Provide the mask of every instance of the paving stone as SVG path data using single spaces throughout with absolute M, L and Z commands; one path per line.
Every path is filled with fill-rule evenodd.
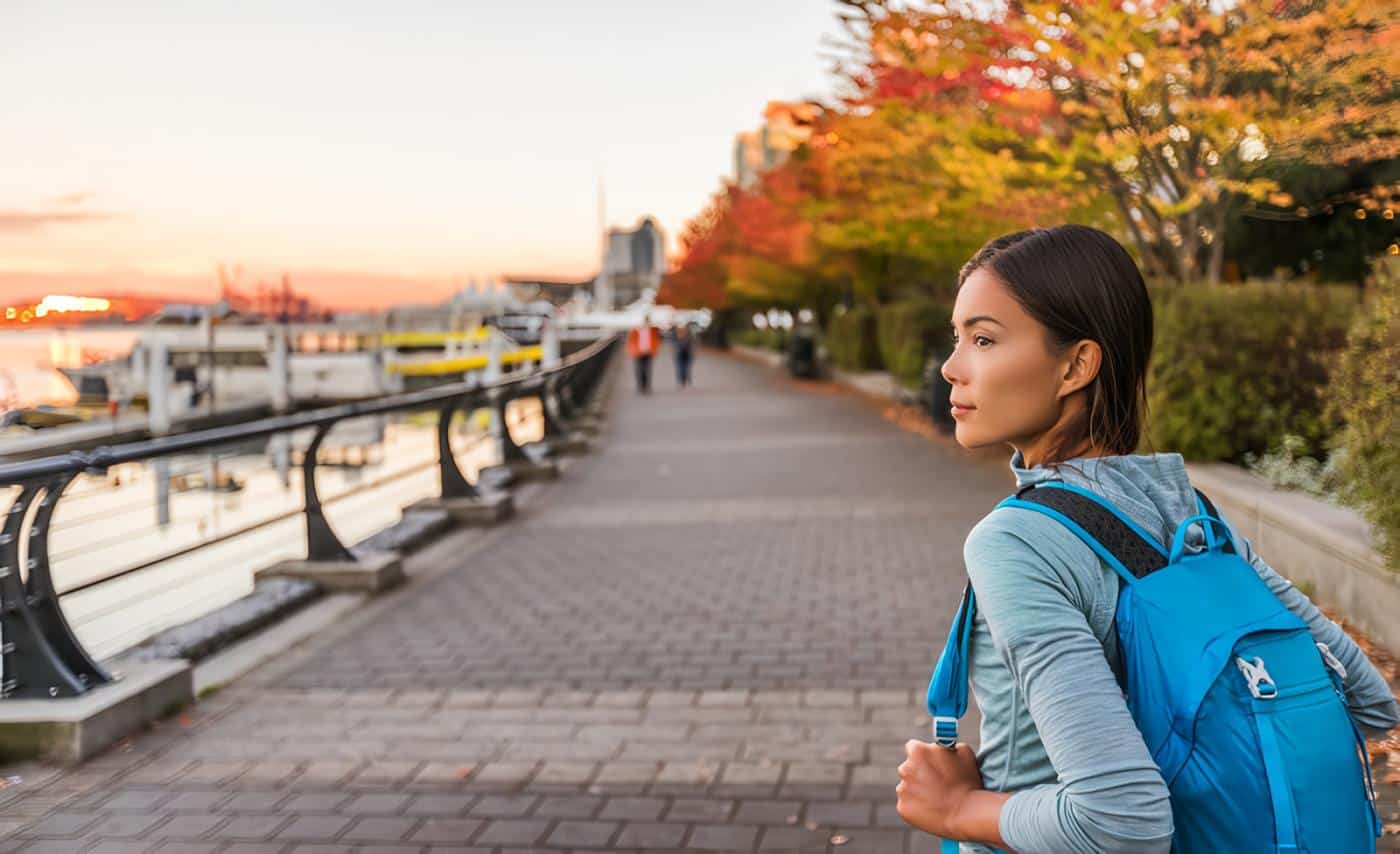
M 748 799 L 739 802 L 738 807 L 733 817 L 734 822 L 744 824 L 767 824 L 780 825 L 794 823 L 800 819 L 803 807 L 801 801 L 780 800 Z
M 352 800 L 338 808 L 338 812 L 351 815 L 384 815 L 395 814 L 401 811 L 411 798 L 409 794 L 376 792 L 358 795 Z
M 757 834 L 757 828 L 733 825 L 702 824 L 694 827 L 685 847 L 691 849 L 722 850 L 726 851 L 747 850 L 753 847 Z
M 28 829 L 28 835 L 43 837 L 57 837 L 76 836 L 95 824 L 101 817 L 98 813 L 81 813 L 55 812 L 48 815 Z
M 474 817 L 497 818 L 506 818 L 526 816 L 540 799 L 535 795 L 486 795 L 479 798 L 471 808 L 469 813 Z
M 523 819 L 496 819 L 488 822 L 474 841 L 481 844 L 502 845 L 527 845 L 535 843 L 543 837 L 550 826 L 551 822 L 547 820 Z
M 361 842 L 393 842 L 406 838 L 419 822 L 419 818 L 377 816 L 359 818 L 339 838 L 344 841 Z
M 478 831 L 484 822 L 480 820 L 468 819 L 447 819 L 429 818 L 409 837 L 411 841 L 430 843 L 465 843 Z
M 619 828 L 618 822 L 565 820 L 559 822 L 547 840 L 547 845 L 563 847 L 597 847 L 606 845 Z
M 573 818 L 590 818 L 596 814 L 604 802 L 604 798 L 591 795 L 559 795 L 545 797 L 541 799 L 533 814 L 538 817 Z
M 807 806 L 804 821 L 827 827 L 862 827 L 870 824 L 872 808 L 871 803 L 814 802 Z
M 727 819 L 733 808 L 733 802 L 700 798 L 675 798 L 666 814 L 666 821 L 715 822 Z
M 219 828 L 219 837 L 223 839 L 237 839 L 262 840 L 270 838 L 291 821 L 289 816 L 278 814 L 267 814 L 259 815 L 245 814 L 235 816 L 226 824 Z
M 283 807 L 284 811 L 291 813 L 303 813 L 332 812 L 355 796 L 347 792 L 304 792 L 297 794 L 293 794 Z
M 475 802 L 474 796 L 454 793 L 450 794 L 431 793 L 415 795 L 403 809 L 404 815 L 447 817 L 458 817 L 464 814 Z
M 332 840 L 341 832 L 351 824 L 354 819 L 343 816 L 326 816 L 305 815 L 296 817 L 294 821 L 276 833 L 276 838 L 288 840 L 327 841 Z
M 648 849 L 669 850 L 679 848 L 688 828 L 686 824 L 677 824 L 642 822 L 629 822 L 624 824 L 615 842 L 616 849 Z
M 225 822 L 229 816 L 214 814 L 210 815 L 182 814 L 173 816 L 150 832 L 151 837 L 187 840 L 196 840 L 207 834 L 215 827 Z

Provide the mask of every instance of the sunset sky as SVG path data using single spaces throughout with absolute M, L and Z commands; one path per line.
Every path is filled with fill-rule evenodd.
M 733 134 L 757 126 L 767 100 L 823 96 L 834 90 L 823 36 L 836 35 L 835 5 L 827 0 L 752 0 L 496 3 L 407 0 L 396 2 L 51 2 L 8 0 L 0 10 L 0 101 L 5 104 L 0 156 L 0 300 L 50 292 L 94 293 L 114 289 L 207 298 L 215 293 L 217 264 L 242 264 L 245 286 L 286 269 L 297 287 L 340 306 L 437 300 L 473 277 L 514 273 L 586 278 L 596 271 L 599 175 L 605 178 L 607 223 L 628 226 L 649 212 L 673 235 L 730 173 Z

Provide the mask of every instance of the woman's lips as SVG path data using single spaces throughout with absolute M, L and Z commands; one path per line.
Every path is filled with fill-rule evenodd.
M 951 415 L 955 418 L 965 415 L 976 409 L 976 407 L 956 402 L 951 402 Z

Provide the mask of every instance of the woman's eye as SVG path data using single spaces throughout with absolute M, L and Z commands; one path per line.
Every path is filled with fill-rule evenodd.
M 990 339 L 984 336 L 975 336 L 974 342 L 977 346 L 982 347 L 988 346 L 993 343 Z

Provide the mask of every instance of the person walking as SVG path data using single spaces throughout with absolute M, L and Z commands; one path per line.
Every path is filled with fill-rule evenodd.
M 627 351 L 634 361 L 637 392 L 641 394 L 649 394 L 652 361 L 660 345 L 661 336 L 659 330 L 651 324 L 649 315 L 643 314 L 641 325 L 630 330 L 627 337 Z
M 673 339 L 676 380 L 679 387 L 687 387 L 691 385 L 691 374 L 694 357 L 694 336 L 688 323 L 681 322 L 675 326 Z
M 1400 712 L 1388 684 L 1358 645 L 1252 548 L 1193 487 L 1179 453 L 1138 453 L 1154 324 L 1147 288 L 1130 254 L 1109 235 L 1090 227 L 1067 225 L 1013 233 L 987 243 L 962 269 L 952 317 L 953 352 L 944 363 L 957 442 L 968 449 L 1008 444 L 1018 491 L 976 524 L 962 550 L 970 582 L 928 692 L 935 741 L 909 740 L 896 788 L 897 812 L 908 823 L 969 852 L 1006 851 L 1063 854 L 1097 852 L 1372 851 L 1379 826 L 1360 739 L 1380 736 L 1400 724 Z M 979 750 L 958 743 L 957 722 L 968 704 L 968 681 L 982 718 Z M 1215 631 L 1227 619 L 1233 634 Z

